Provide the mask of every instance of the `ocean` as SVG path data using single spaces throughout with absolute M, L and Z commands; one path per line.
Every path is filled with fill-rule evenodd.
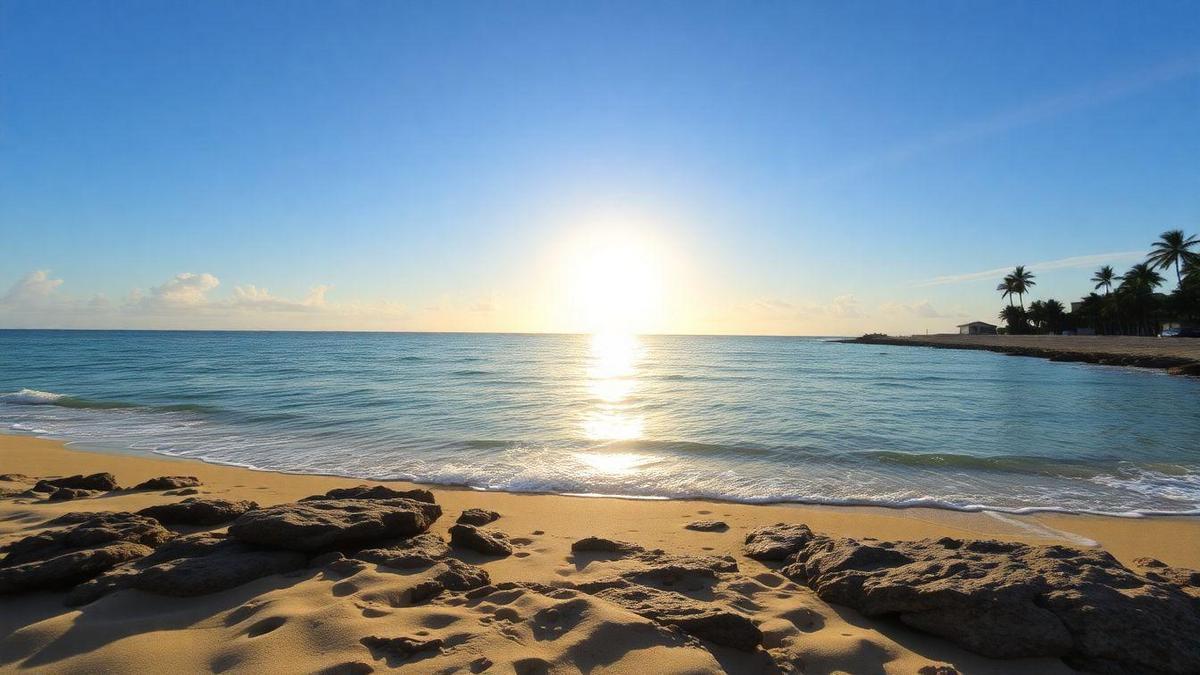
M 1127 515 L 1200 513 L 1200 380 L 1156 372 L 1019 358 L 986 352 L 842 344 L 820 338 L 775 337 L 362 333 L 43 331 L 0 330 L 0 432 L 63 439 L 82 449 L 167 455 L 260 469 L 467 486 L 478 489 L 655 498 L 714 498 L 737 501 L 932 507 L 1017 513 L 1043 510 Z

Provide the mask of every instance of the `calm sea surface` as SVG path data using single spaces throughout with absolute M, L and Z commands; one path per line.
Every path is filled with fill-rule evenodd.
M 838 344 L 814 338 L 656 337 L 446 334 L 0 331 L 0 431 L 74 440 L 82 448 L 166 454 L 266 469 L 465 485 L 481 489 L 842 504 L 926 505 L 957 509 L 1058 510 L 1115 513 L 1200 513 L 1200 380 L 1153 372 L 1059 363 L 979 352 Z

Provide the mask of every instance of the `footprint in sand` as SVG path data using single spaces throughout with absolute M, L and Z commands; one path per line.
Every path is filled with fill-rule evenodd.
M 247 637 L 254 638 L 270 633 L 282 626 L 287 622 L 287 617 L 277 616 L 263 619 L 251 625 L 246 632 Z

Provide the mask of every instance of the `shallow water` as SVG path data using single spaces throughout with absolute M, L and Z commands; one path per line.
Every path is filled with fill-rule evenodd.
M 1123 514 L 1200 512 L 1200 380 L 1155 372 L 1050 362 L 983 352 L 839 344 L 815 338 L 454 334 L 0 331 L 0 419 L 0 430 L 67 439 L 92 448 L 162 453 L 258 468 L 452 484 L 499 490 L 846 504 L 925 505 L 967 510 L 1058 510 Z

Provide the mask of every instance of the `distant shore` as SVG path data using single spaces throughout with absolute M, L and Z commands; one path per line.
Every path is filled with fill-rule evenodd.
M 1200 376 L 1200 339 L 1120 336 L 999 335 L 979 335 L 937 334 L 921 336 L 902 336 L 870 335 L 839 341 L 845 343 L 877 345 L 912 346 L 951 349 L 983 350 L 1018 356 L 1027 356 L 1065 362 L 1080 362 L 1104 365 L 1161 369 L 1175 375 Z

